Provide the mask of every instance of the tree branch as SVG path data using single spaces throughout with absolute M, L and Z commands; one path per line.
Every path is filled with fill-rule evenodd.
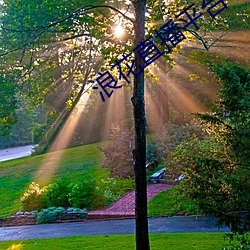
M 182 29 L 189 32 L 199 40 L 207 51 L 219 40 L 224 36 L 230 32 L 228 31 L 224 33 L 219 37 L 214 40 L 209 46 L 207 43 L 207 42 L 202 35 L 200 35 L 197 31 L 186 27 L 185 29 L 182 25 L 178 25 L 177 24 L 176 29 Z M 166 27 L 166 28 L 161 30 L 158 34 L 153 37 L 152 40 L 153 42 L 157 37 L 158 35 L 163 33 L 166 32 L 171 31 L 171 28 L 173 27 Z
M 29 44 L 30 45 L 33 42 L 46 31 L 50 28 L 62 23 L 69 19 L 86 11 L 87 11 L 98 8 L 108 8 L 118 13 L 128 20 L 134 24 L 134 20 L 130 18 L 125 14 L 119 10 L 112 6 L 108 5 L 85 5 L 76 10 L 66 17 L 59 20 L 51 23 L 52 24 L 42 26 L 38 26 L 33 29 L 21 30 L 10 29 L 3 26 L 1 28 L 6 31 L 15 32 L 23 32 L 25 33 L 40 32 L 37 34 L 31 39 L 20 47 L 13 49 L 9 51 L 3 52 L 5 53 L 0 54 L 0 57 L 19 50 L 25 50 Z M 81 35 L 78 36 L 82 36 L 82 33 Z M 77 34 L 76 37 L 78 37 Z

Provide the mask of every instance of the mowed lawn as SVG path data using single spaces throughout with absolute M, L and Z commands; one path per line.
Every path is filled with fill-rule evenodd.
M 112 249 L 127 250 L 135 249 L 135 235 L 114 235 L 110 236 L 106 236 L 79 236 L 63 238 L 29 240 L 17 241 L 0 242 L 0 249 L 3 250 L 67 250 L 91 250 L 95 249 L 108 250 Z M 150 234 L 150 240 L 151 250 L 216 250 L 220 250 L 229 245 L 227 241 L 224 241 L 224 233 L 170 233 L 166 234 Z
M 12 214 L 12 213 L 21 209 L 21 205 L 20 198 L 23 194 L 25 190 L 32 181 L 38 181 L 36 175 L 39 169 L 46 163 L 47 168 L 44 172 L 49 172 L 52 168 L 54 171 L 47 181 L 51 181 L 58 178 L 63 177 L 61 176 L 68 178 L 73 181 L 78 181 L 87 176 L 85 175 L 92 176 L 98 174 L 98 176 L 107 174 L 106 171 L 102 171 L 98 169 L 102 159 L 102 156 L 97 147 L 101 143 L 94 143 L 96 144 L 91 144 L 66 150 L 61 153 L 60 151 L 52 153 L 35 156 L 4 162 L 0 162 L 0 218 Z M 54 159 L 58 157 L 60 154 L 60 159 L 56 165 Z

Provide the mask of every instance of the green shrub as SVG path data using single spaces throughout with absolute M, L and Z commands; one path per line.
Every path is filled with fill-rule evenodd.
M 92 200 L 92 196 L 94 192 L 94 187 L 93 182 L 86 179 L 80 182 L 79 182 L 72 186 L 72 190 L 70 191 L 68 200 L 70 205 L 74 207 L 80 208 L 91 207 Z
M 134 180 L 131 178 L 121 178 L 117 179 L 111 178 L 105 178 L 107 179 L 102 179 L 97 181 L 93 196 L 93 200 L 92 202 L 94 206 L 94 208 L 100 208 L 106 206 L 110 204 L 122 195 L 127 192 L 134 189 Z
M 45 207 L 49 207 L 53 206 L 60 207 L 68 207 L 69 205 L 69 201 L 68 201 L 70 190 L 71 192 L 71 185 L 69 180 L 65 178 L 62 178 L 57 181 L 49 185 L 45 188 L 44 199 L 44 201 Z
M 69 207 L 68 209 L 67 207 L 67 212 L 76 212 L 83 213 L 87 213 L 87 212 L 86 208 L 81 209 L 79 208 Z
M 36 224 L 43 224 L 55 222 L 57 218 L 58 214 L 64 212 L 64 208 L 60 207 L 50 207 L 46 209 L 43 209 L 39 212 L 38 212 L 36 220 Z
M 134 179 L 132 178 L 118 178 L 120 179 L 116 179 L 116 185 L 114 185 L 112 190 L 115 196 L 118 197 L 131 190 L 134 190 Z
M 32 182 L 29 186 L 28 190 L 27 190 L 21 198 L 22 205 L 22 209 L 25 211 L 29 211 L 38 210 L 42 208 L 43 206 L 43 199 L 44 189 L 40 187 L 38 183 L 34 182 Z
M 245 233 L 241 234 L 237 233 L 229 233 L 225 235 L 225 239 L 228 239 L 230 243 L 231 246 L 229 247 L 223 248 L 223 250 L 250 250 L 250 243 L 249 234 Z M 236 240 L 236 244 L 235 242 Z
M 160 163 L 165 163 L 168 155 L 175 151 L 178 145 L 186 139 L 190 137 L 195 134 L 198 138 L 203 138 L 205 134 L 193 121 L 189 123 L 184 125 L 176 125 L 171 123 L 167 123 L 162 131 L 158 133 L 154 134 L 153 138 L 151 138 L 147 144 L 147 163 L 152 162 L 153 166 L 148 170 L 155 170 Z
M 147 170 L 152 171 L 156 170 L 155 169 L 158 165 L 159 161 L 159 157 L 157 153 L 157 147 L 158 145 L 156 141 L 153 141 L 151 138 L 147 144 L 146 152 L 147 166 Z
M 113 178 L 105 178 L 107 179 L 102 179 L 98 181 L 97 181 L 93 198 L 93 203 L 95 207 L 96 208 L 103 207 L 110 204 L 111 203 L 117 198 L 113 192 L 114 188 L 116 185 L 116 180 Z

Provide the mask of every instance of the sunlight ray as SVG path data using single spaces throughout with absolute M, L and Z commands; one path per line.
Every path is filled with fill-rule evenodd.
M 59 163 L 63 156 L 64 150 L 62 149 L 66 149 L 70 142 L 72 138 L 73 134 L 81 116 L 81 112 L 85 107 L 89 96 L 86 92 L 81 99 L 76 107 L 75 107 L 70 116 L 65 123 L 57 136 L 53 142 L 51 146 L 48 151 L 49 152 L 44 159 L 39 169 L 36 174 L 35 179 L 40 183 L 48 183 L 56 171 L 59 165 Z

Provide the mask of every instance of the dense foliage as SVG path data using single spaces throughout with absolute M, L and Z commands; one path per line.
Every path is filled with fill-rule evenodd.
M 43 197 L 45 189 L 41 188 L 39 184 L 35 182 L 32 182 L 21 198 L 22 205 L 22 209 L 25 211 L 29 211 L 38 210 L 42 208 L 43 206 Z
M 220 64 L 210 65 L 210 69 L 215 72 L 221 84 L 217 105 L 214 113 L 198 114 L 196 116 L 198 123 L 210 134 L 202 140 L 196 137 L 182 143 L 172 155 L 170 159 L 169 167 L 173 173 L 177 175 L 181 173 L 185 174 L 185 178 L 181 186 L 181 192 L 185 193 L 187 199 L 191 199 L 195 201 L 202 213 L 216 215 L 221 221 L 226 223 L 232 230 L 242 232 L 249 228 L 250 192 L 250 181 L 249 177 L 250 157 L 249 147 L 250 143 L 250 71 L 242 66 L 228 62 L 225 62 Z
M 98 70 L 106 71 L 115 60 L 120 59 L 122 55 L 132 51 L 133 47 L 132 37 L 134 33 L 133 25 L 130 21 L 109 8 L 92 8 L 92 5 L 109 5 L 116 8 L 129 17 L 134 15 L 134 10 L 130 1 L 88 0 L 84 2 L 76 0 L 69 2 L 64 0 L 56 1 L 42 1 L 37 2 L 10 0 L 4 0 L 0 5 L 1 13 L 0 17 L 1 27 L 0 34 L 2 38 L 0 45 L 0 67 L 12 72 L 14 77 L 14 88 L 25 98 L 36 106 L 47 104 L 46 108 L 50 110 L 64 111 L 69 110 L 77 103 L 85 90 L 89 89 L 88 81 L 97 75 Z M 159 29 L 166 18 L 173 17 L 179 10 L 188 6 L 194 2 L 190 0 L 184 1 L 177 0 L 167 4 L 165 0 L 157 1 L 147 1 L 148 15 L 146 29 L 147 36 L 152 34 L 155 29 Z M 226 27 L 224 20 L 219 15 L 213 20 L 207 12 L 198 22 L 202 30 L 206 30 L 208 26 L 212 28 Z M 115 38 L 113 34 L 113 27 L 121 21 L 126 31 L 126 35 L 120 39 Z M 42 126 L 47 129 L 54 127 L 53 131 L 47 134 L 47 138 L 42 142 L 53 140 L 53 134 L 59 132 L 61 123 L 54 126 Z M 164 58 L 167 65 L 171 65 L 173 60 L 165 53 Z M 14 122 L 13 118 L 8 117 L 8 123 L 9 129 Z M 197 2 L 197 10 L 201 10 L 202 0 Z M 66 114 L 62 118 L 63 124 Z M 215 10 L 221 7 L 215 6 Z M 160 41 L 156 41 L 160 47 Z M 165 50 L 163 45 L 161 50 Z M 14 110 L 18 107 L 13 106 Z M 7 121 L 5 118 L 5 127 Z
M 118 198 L 126 192 L 134 189 L 134 184 L 133 179 L 129 179 L 97 178 L 92 178 L 86 174 L 85 179 L 77 182 L 70 181 L 66 178 L 63 177 L 57 180 L 46 186 L 42 187 L 37 183 L 32 182 L 21 198 L 22 206 L 23 211 L 29 211 L 45 209 L 51 207 L 62 207 L 67 208 L 71 207 L 78 208 L 86 208 L 91 210 L 104 207 L 108 205 Z M 46 214 L 42 216 L 47 216 Z
M 11 80 L 3 76 L 3 72 L 1 72 L 0 81 L 0 132 L 0 136 L 6 135 L 10 133 L 12 126 L 17 122 L 17 118 L 16 109 L 18 108 L 18 104 L 16 92 L 16 87 Z
M 49 207 L 53 206 L 58 207 L 69 207 L 70 205 L 68 198 L 70 191 L 71 193 L 70 181 L 66 178 L 62 178 L 52 183 L 45 187 L 45 192 L 43 196 L 44 206 L 45 207 Z
M 163 130 L 154 134 L 154 135 L 149 138 L 147 145 L 147 159 L 148 163 L 153 164 L 156 168 L 160 164 L 165 163 L 166 159 L 170 153 L 174 152 L 179 144 L 183 141 L 189 138 L 195 134 L 200 138 L 203 138 L 206 133 L 200 128 L 192 121 L 191 122 L 181 125 L 170 123 L 165 124 Z

